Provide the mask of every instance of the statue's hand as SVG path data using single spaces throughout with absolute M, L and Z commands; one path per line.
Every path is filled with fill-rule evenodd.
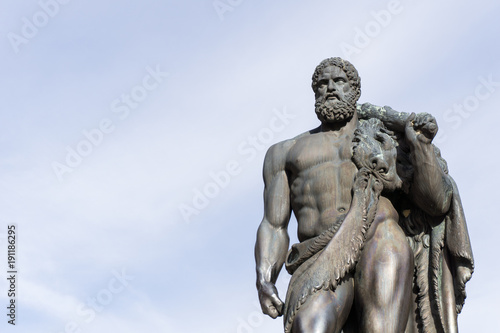
M 406 138 L 411 142 L 416 142 L 417 140 L 424 143 L 430 143 L 436 135 L 438 128 L 437 123 L 435 117 L 430 114 L 426 113 L 420 113 L 416 115 L 413 112 L 408 118 L 406 123 L 405 130 Z
M 276 288 L 274 284 L 270 282 L 266 282 L 259 284 L 258 289 L 259 298 L 261 306 L 263 313 L 268 315 L 274 319 L 279 316 L 283 315 L 283 309 L 284 303 L 280 299 Z

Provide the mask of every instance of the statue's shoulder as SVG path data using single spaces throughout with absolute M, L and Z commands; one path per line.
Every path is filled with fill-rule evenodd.
M 294 137 L 277 143 L 271 146 L 268 150 L 265 157 L 264 164 L 282 164 L 286 162 L 288 154 L 295 145 L 298 142 L 305 139 L 313 134 L 318 131 L 318 129 L 315 129 L 302 133 Z

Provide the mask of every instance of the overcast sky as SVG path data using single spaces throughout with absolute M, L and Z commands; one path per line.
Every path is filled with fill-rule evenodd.
M 152 332 L 269 333 L 282 332 L 282 321 L 263 316 L 257 305 L 253 251 L 256 231 L 263 213 L 261 168 L 265 151 L 273 144 L 318 126 L 310 82 L 314 67 L 325 58 L 339 55 L 354 63 L 363 81 L 360 102 L 388 105 L 399 111 L 433 113 L 441 129 L 436 141 L 461 192 L 477 269 L 467 287 L 468 298 L 458 323 L 462 332 L 499 332 L 498 256 L 500 227 L 498 221 L 498 133 L 500 94 L 499 1 L 464 1 L 322 1 L 178 0 L 154 1 L 2 0 L 0 7 L 0 99 L 2 103 L 0 125 L 0 266 L 7 277 L 7 226 L 17 225 L 17 267 L 16 328 L 7 323 L 7 278 L 0 279 L 1 331 L 57 333 L 63 332 L 122 333 Z M 278 284 L 282 298 L 289 278 L 284 270 Z M 294 221 L 289 226 L 292 239 L 297 239 Z

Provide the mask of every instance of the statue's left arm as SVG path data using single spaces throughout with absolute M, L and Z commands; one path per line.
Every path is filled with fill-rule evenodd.
M 450 180 L 438 163 L 437 157 L 434 151 L 434 146 L 430 143 L 437 133 L 438 127 L 435 118 L 431 115 L 427 113 L 420 113 L 416 115 L 394 110 L 388 106 L 381 107 L 368 103 L 356 106 L 358 114 L 361 119 L 377 118 L 383 121 L 384 125 L 390 130 L 404 133 L 405 139 L 410 148 L 411 162 L 414 171 L 412 184 L 409 195 L 414 203 L 420 208 L 432 216 L 444 215 L 449 209 L 452 198 L 453 189 Z
M 421 129 L 428 127 L 431 124 L 435 124 L 435 118 L 429 114 L 423 113 L 416 116 L 412 113 L 407 119 L 405 127 L 405 139 L 410 149 L 410 157 L 414 172 L 409 194 L 412 200 L 417 206 L 430 215 L 437 216 L 446 214 L 449 210 L 452 198 L 453 188 L 450 180 L 448 176 L 441 167 L 438 162 L 437 156 L 431 143 L 435 133 L 430 134 L 429 132 Z

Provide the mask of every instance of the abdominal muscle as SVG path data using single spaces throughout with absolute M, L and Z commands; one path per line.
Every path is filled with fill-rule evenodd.
M 351 160 L 346 160 L 339 163 L 329 161 L 321 163 L 301 171 L 293 179 L 290 185 L 291 191 L 292 208 L 298 222 L 298 237 L 301 242 L 313 237 L 317 236 L 334 224 L 338 217 L 344 214 L 349 210 L 352 198 L 352 186 L 357 169 Z

